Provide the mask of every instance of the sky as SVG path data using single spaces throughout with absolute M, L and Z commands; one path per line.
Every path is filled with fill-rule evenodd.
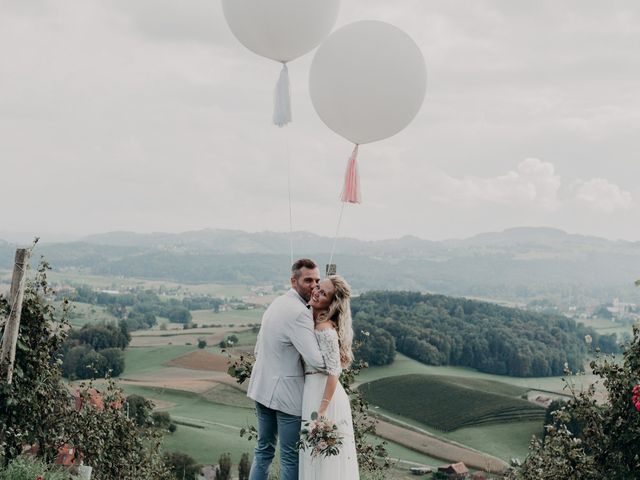
M 289 231 L 287 165 L 290 160 L 293 229 L 328 235 L 336 234 L 343 174 L 352 146 L 323 124 L 311 105 L 307 84 L 313 52 L 290 64 L 294 123 L 282 130 L 271 124 L 272 93 L 281 65 L 246 50 L 230 32 L 218 0 L 0 0 L 0 232 L 79 235 L 118 230 L 177 232 L 208 228 Z M 409 234 L 429 239 L 457 238 L 519 226 L 544 226 L 615 239 L 640 240 L 640 94 L 640 3 L 635 1 L 544 0 L 523 3 L 510 0 L 343 0 L 335 29 L 358 20 L 376 19 L 397 25 L 416 41 L 425 57 L 428 77 L 426 99 L 414 122 L 394 137 L 361 147 L 359 156 L 363 204 L 345 206 L 339 234 L 364 239 L 395 238 Z

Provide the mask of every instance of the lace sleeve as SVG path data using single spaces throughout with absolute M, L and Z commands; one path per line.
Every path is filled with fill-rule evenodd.
M 328 374 L 338 376 L 341 374 L 341 367 L 339 345 L 337 332 L 331 328 L 317 331 L 316 332 L 320 349 L 326 362 L 326 369 Z

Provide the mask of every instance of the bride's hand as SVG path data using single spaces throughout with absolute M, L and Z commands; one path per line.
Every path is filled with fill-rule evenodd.
M 317 412 L 319 417 L 327 417 L 326 413 L 329 405 L 329 400 L 325 399 L 323 399 L 319 408 Z

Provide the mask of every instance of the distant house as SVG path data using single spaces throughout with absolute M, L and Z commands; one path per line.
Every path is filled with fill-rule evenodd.
M 459 480 L 463 480 L 468 478 L 469 470 L 463 462 L 457 462 L 459 463 L 452 464 L 445 466 L 439 467 L 437 471 L 444 473 L 448 475 L 450 479 Z
M 473 474 L 471 478 L 473 480 L 487 480 L 487 478 L 485 474 L 481 472 L 477 472 Z

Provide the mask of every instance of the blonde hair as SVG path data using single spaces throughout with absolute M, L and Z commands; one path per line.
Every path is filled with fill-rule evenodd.
M 352 349 L 353 335 L 352 320 L 350 302 L 351 288 L 347 282 L 339 275 L 332 275 L 327 277 L 332 283 L 335 289 L 334 296 L 332 301 L 326 313 L 320 314 L 325 318 L 331 320 L 335 327 L 338 335 L 341 364 L 342 368 L 348 368 L 353 361 L 353 354 Z

